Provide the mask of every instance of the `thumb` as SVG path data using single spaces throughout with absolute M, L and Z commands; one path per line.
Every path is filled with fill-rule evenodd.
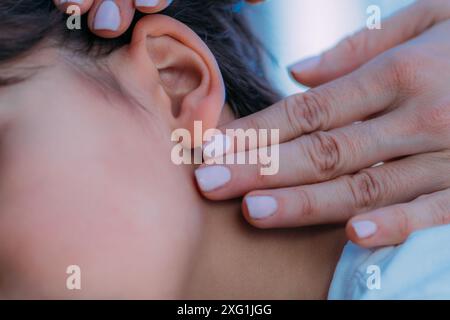
M 295 80 L 307 86 L 314 87 L 333 80 L 349 73 L 355 70 L 378 55 L 413 38 L 440 21 L 450 18 L 450 2 L 447 0 L 427 0 L 425 1 L 419 1 L 403 10 L 394 16 L 384 21 L 380 30 L 373 30 L 365 29 L 345 39 L 333 48 L 325 52 L 320 56 L 310 58 L 302 61 L 289 68 Z

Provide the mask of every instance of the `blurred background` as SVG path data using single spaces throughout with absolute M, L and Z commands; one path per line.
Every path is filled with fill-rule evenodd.
M 366 21 L 369 16 L 366 12 L 369 5 L 379 5 L 383 17 L 389 16 L 404 6 L 411 4 L 415 0 L 269 0 L 262 4 L 254 6 L 246 6 L 243 11 L 249 18 L 254 28 L 255 32 L 273 57 L 273 62 L 268 59 L 267 68 L 274 85 L 279 89 L 282 94 L 289 95 L 306 89 L 294 83 L 287 72 L 287 67 L 300 59 L 318 54 L 331 47 L 344 37 L 366 27 Z

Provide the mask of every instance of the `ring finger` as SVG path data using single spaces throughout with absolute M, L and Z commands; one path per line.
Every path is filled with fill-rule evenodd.
M 329 182 L 292 188 L 258 191 L 253 192 L 245 196 L 243 206 L 244 215 L 250 223 L 260 228 L 293 227 L 308 225 L 346 222 L 352 217 L 358 214 L 394 204 L 411 201 L 424 194 L 430 194 L 450 187 L 450 162 L 448 162 L 450 151 L 413 156 L 368 169 L 354 175 L 341 177 Z

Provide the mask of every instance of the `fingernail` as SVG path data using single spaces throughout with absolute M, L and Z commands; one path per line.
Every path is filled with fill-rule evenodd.
M 312 57 L 299 62 L 289 67 L 289 70 L 294 73 L 298 73 L 311 71 L 317 67 L 319 65 L 320 61 L 320 56 L 315 56 L 317 57 Z
M 259 220 L 267 218 L 275 214 L 278 208 L 278 205 L 276 199 L 270 196 L 250 196 L 245 199 L 246 204 L 249 214 L 252 219 Z
M 195 176 L 197 181 L 200 188 L 203 192 L 209 192 L 217 189 L 224 186 L 226 184 L 231 180 L 231 174 L 230 170 L 226 167 L 222 166 L 213 166 L 209 167 L 206 167 L 195 170 Z
M 159 3 L 161 1 L 157 0 L 136 0 L 135 2 L 135 6 L 140 7 L 156 7 Z
M 358 238 L 363 239 L 373 236 L 377 231 L 377 226 L 374 222 L 370 221 L 360 221 L 352 223 L 352 226 Z
M 206 143 L 203 147 L 203 154 L 205 158 L 214 158 L 219 157 L 227 153 L 231 147 L 231 141 L 230 137 L 227 136 L 222 134 L 218 134 L 218 135 L 213 136 L 210 142 Z
M 60 0 L 60 4 L 69 3 L 73 3 L 82 4 L 84 0 Z
M 96 14 L 95 18 L 94 27 L 95 30 L 106 30 L 117 31 L 120 26 L 121 20 L 119 7 L 112 1 L 103 1 L 99 7 Z

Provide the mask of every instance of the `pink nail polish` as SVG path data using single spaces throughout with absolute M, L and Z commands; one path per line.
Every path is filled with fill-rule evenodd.
M 119 29 L 121 22 L 120 9 L 114 1 L 109 0 L 102 2 L 97 11 L 94 21 L 94 30 L 105 30 L 116 31 Z
M 289 70 L 294 73 L 298 73 L 311 71 L 316 68 L 319 64 L 321 59 L 320 56 L 315 56 L 317 57 L 312 57 L 301 61 L 289 67 Z
M 248 211 L 251 218 L 257 220 L 265 219 L 275 214 L 278 208 L 278 204 L 275 198 L 268 196 L 250 196 L 245 199 Z
M 160 4 L 158 3 L 161 1 L 157 0 L 136 0 L 135 2 L 135 6 L 138 7 L 155 7 Z
M 377 226 L 374 222 L 370 221 L 358 221 L 351 224 L 357 236 L 361 239 L 365 239 L 370 237 L 374 235 L 377 231 Z
M 204 167 L 196 170 L 195 175 L 197 181 L 200 188 L 203 192 L 210 192 L 220 188 L 227 184 L 231 179 L 231 171 L 227 167 L 221 166 L 212 166 L 208 167 Z

